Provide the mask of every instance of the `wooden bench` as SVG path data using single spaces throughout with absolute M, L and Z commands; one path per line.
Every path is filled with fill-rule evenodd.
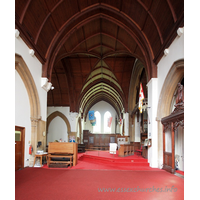
M 71 168 L 72 164 L 73 164 L 74 167 L 77 163 L 77 159 L 78 145 L 77 143 L 59 142 L 49 142 L 48 151 L 48 158 L 47 162 L 48 168 L 50 164 L 57 163 L 65 164 L 70 165 Z M 63 160 L 61 158 L 69 158 L 69 161 Z M 52 158 L 59 158 L 61 159 L 59 160 L 52 160 Z
M 118 156 L 121 157 L 127 156 L 134 155 L 134 145 L 132 144 L 120 144 L 120 147 L 118 151 Z
M 49 168 L 49 164 L 54 164 L 52 163 L 58 164 L 56 163 L 67 164 L 68 165 L 69 163 L 70 167 L 70 169 L 73 163 L 72 159 L 73 155 L 63 155 L 59 154 L 61 155 L 53 154 L 49 154 L 48 156 L 48 160 L 47 164 Z M 65 161 L 59 160 L 55 161 L 51 160 L 53 158 L 68 158 L 71 160 L 69 161 Z

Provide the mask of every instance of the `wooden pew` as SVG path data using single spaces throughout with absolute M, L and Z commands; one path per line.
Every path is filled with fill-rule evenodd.
M 120 147 L 118 151 L 118 156 L 121 157 L 127 156 L 134 155 L 134 145 L 132 144 L 120 144 Z
M 49 164 L 53 163 L 57 163 L 70 164 L 70 168 L 72 163 L 72 157 L 73 159 L 73 165 L 74 167 L 77 163 L 78 155 L 77 157 L 78 149 L 78 143 L 60 142 L 49 142 L 48 149 L 48 160 L 47 164 L 49 167 Z M 70 161 L 52 161 L 51 158 L 70 158 Z

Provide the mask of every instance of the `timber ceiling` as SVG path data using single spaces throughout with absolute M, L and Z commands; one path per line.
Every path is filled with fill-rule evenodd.
M 55 89 L 48 92 L 47 106 L 70 106 L 71 111 L 87 114 L 92 105 L 102 100 L 111 104 L 116 110 L 119 115 L 123 110 L 127 111 L 128 105 L 129 90 L 131 77 L 135 61 L 138 59 L 143 63 L 149 80 L 153 77 L 157 77 L 157 64 L 163 55 L 164 49 L 168 47 L 177 35 L 176 30 L 184 25 L 184 0 L 72 0 L 15 0 L 15 23 L 16 27 L 20 32 L 21 37 L 29 47 L 35 50 L 35 55 L 43 65 L 42 77 L 47 77 Z

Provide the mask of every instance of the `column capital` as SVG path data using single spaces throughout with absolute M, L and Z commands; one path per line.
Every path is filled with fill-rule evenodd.
M 38 121 L 42 119 L 41 115 L 40 117 L 30 117 L 31 121 L 31 125 L 32 127 L 36 127 L 38 122 Z

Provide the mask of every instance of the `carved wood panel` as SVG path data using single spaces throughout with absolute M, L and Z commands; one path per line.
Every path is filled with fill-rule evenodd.
M 172 153 L 164 152 L 165 160 L 164 164 L 168 166 L 172 167 Z

